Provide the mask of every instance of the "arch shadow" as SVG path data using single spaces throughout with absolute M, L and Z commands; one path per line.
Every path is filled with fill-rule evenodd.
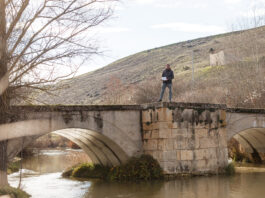
M 116 166 L 122 164 L 127 161 L 129 157 L 122 147 L 109 138 L 101 133 L 86 129 L 76 128 L 66 128 L 50 132 L 59 135 L 68 139 L 78 145 L 89 157 L 94 164 L 99 164 L 107 166 Z M 24 148 L 30 145 L 34 141 L 40 137 L 50 133 L 46 133 L 41 135 L 25 136 L 18 138 L 10 139 L 8 145 L 8 157 L 10 161 Z
M 257 162 L 260 163 L 263 161 L 265 161 L 265 128 L 249 128 L 235 134 L 233 137 L 235 139 L 242 145 L 247 153 L 251 154 L 252 158 Z M 230 140 L 232 138 L 231 136 Z

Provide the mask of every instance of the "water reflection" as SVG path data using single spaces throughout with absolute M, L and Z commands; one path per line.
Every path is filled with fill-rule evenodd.
M 23 186 L 26 191 L 31 194 L 33 198 L 118 198 L 250 198 L 262 198 L 265 194 L 264 182 L 265 182 L 265 172 L 257 172 L 238 174 L 231 177 L 222 176 L 202 177 L 187 178 L 164 182 L 160 181 L 152 182 L 130 183 L 108 183 L 97 180 L 85 181 L 78 181 L 65 179 L 61 177 L 61 171 L 67 167 L 78 162 L 78 160 L 87 160 L 81 155 L 86 155 L 79 151 L 64 151 L 58 154 L 58 150 L 54 152 L 46 151 L 39 155 L 23 160 L 23 167 L 27 169 L 23 171 Z M 9 181 L 12 186 L 17 187 L 20 174 L 16 173 L 9 176 Z
M 91 185 L 88 192 L 87 193 L 84 197 L 85 198 L 116 198 L 132 198 L 136 197 L 141 198 L 155 197 L 161 190 L 161 189 L 164 185 L 164 182 L 160 181 L 151 182 L 129 183 L 113 183 L 98 181 L 94 181 Z
M 81 150 L 41 150 L 35 155 L 34 156 L 23 159 L 23 168 L 25 169 L 32 170 L 39 173 L 39 174 L 52 173 L 62 172 L 64 170 L 78 163 L 89 162 L 91 162 L 87 155 Z
M 197 177 L 184 179 L 180 179 L 172 181 L 165 182 L 145 183 L 134 184 L 130 183 L 126 184 L 97 182 L 92 183 L 89 190 L 85 196 L 85 198 L 250 198 L 262 198 L 265 194 L 264 181 L 265 183 L 265 173 L 260 173 L 258 174 L 252 173 L 248 174 L 238 174 L 232 177 L 221 176 L 203 177 Z

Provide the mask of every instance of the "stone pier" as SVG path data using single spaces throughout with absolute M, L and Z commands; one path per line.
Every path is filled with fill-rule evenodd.
M 222 108 L 222 106 L 201 106 L 192 107 L 187 104 L 183 105 L 169 107 L 165 105 L 155 108 L 146 106 L 142 113 L 143 148 L 145 154 L 149 154 L 158 160 L 164 171 L 168 174 L 207 174 L 211 173 L 216 174 L 222 172 L 227 165 L 228 160 L 227 151 L 227 136 L 225 128 L 225 112 Z

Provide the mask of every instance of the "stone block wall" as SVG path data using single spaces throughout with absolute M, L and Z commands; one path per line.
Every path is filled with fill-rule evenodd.
M 225 124 L 225 112 L 221 110 L 207 110 L 176 108 L 160 107 L 162 108 L 148 108 L 142 111 L 142 123 L 143 145 L 144 153 L 152 155 L 156 159 L 157 159 L 166 174 L 207 174 L 211 173 L 216 174 L 223 170 L 227 165 L 228 156 L 227 151 L 227 146 Z

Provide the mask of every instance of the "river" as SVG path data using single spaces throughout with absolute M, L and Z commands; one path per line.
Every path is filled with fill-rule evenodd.
M 169 181 L 142 182 L 138 183 L 110 183 L 96 180 L 86 181 L 80 181 L 61 178 L 62 170 L 80 160 L 80 162 L 89 160 L 81 150 L 43 150 L 37 155 L 23 160 L 22 183 L 22 188 L 27 192 L 32 195 L 32 198 L 251 198 L 261 198 L 265 197 L 265 172 L 260 169 L 255 168 L 256 171 L 247 172 L 245 167 L 242 172 L 232 176 L 222 176 L 200 177 L 186 178 Z M 20 173 L 14 173 L 9 176 L 9 183 L 14 187 L 18 187 Z

